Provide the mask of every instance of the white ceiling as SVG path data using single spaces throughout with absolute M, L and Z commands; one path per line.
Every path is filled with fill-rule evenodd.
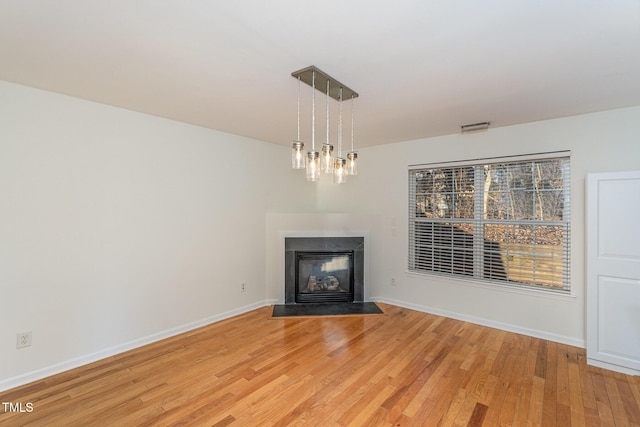
M 355 104 L 356 148 L 458 132 L 461 124 L 488 120 L 496 127 L 640 104 L 640 0 L 449 0 L 331 0 L 319 1 L 297 0 L 109 0 L 0 0 L 0 79 L 288 146 L 296 136 L 296 104 L 297 82 L 290 73 L 313 64 L 360 94 Z M 303 139 L 307 138 L 310 87 L 302 86 Z M 320 123 L 324 120 L 324 97 L 320 94 Z

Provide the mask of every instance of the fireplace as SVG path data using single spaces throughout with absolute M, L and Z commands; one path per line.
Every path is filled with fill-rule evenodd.
M 316 302 L 353 302 L 353 286 L 354 282 L 353 265 L 353 259 L 354 251 L 321 252 L 301 251 L 296 251 L 295 303 Z
M 364 302 L 364 237 L 286 237 L 285 242 L 285 304 L 356 302 Z

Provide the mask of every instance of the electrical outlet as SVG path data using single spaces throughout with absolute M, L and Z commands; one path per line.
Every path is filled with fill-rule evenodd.
M 16 348 L 19 349 L 31 346 L 32 338 L 32 333 L 33 332 L 29 331 L 28 332 L 24 332 L 20 333 L 17 334 L 17 339 Z
M 391 280 L 391 286 L 396 286 L 396 283 L 395 278 L 392 277 Z
M 241 282 L 240 287 L 241 292 L 246 292 L 246 282 Z

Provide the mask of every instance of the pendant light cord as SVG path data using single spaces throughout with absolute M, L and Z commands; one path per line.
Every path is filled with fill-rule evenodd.
M 312 95 L 312 151 L 315 152 L 315 71 L 313 71 L 312 74 L 312 86 L 313 90 Z
M 343 116 L 342 95 L 342 87 L 340 87 L 339 92 L 339 118 L 338 139 L 338 155 L 341 159 L 342 155 L 342 131 L 343 123 L 342 125 Z
M 328 78 L 327 80 L 326 101 L 326 144 L 330 144 L 329 129 L 329 99 L 330 83 Z
M 297 140 L 299 143 L 300 139 L 300 91 L 301 81 L 301 77 L 299 74 L 298 79 L 298 83 L 297 104 Z
M 354 152 L 354 97 L 352 94 L 351 101 L 351 152 Z

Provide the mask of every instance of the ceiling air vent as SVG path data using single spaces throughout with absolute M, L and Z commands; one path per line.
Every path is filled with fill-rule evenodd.
M 461 126 L 461 133 L 465 133 L 477 131 L 482 130 L 487 130 L 492 122 L 486 121 L 485 122 L 481 122 L 470 124 L 466 124 Z

